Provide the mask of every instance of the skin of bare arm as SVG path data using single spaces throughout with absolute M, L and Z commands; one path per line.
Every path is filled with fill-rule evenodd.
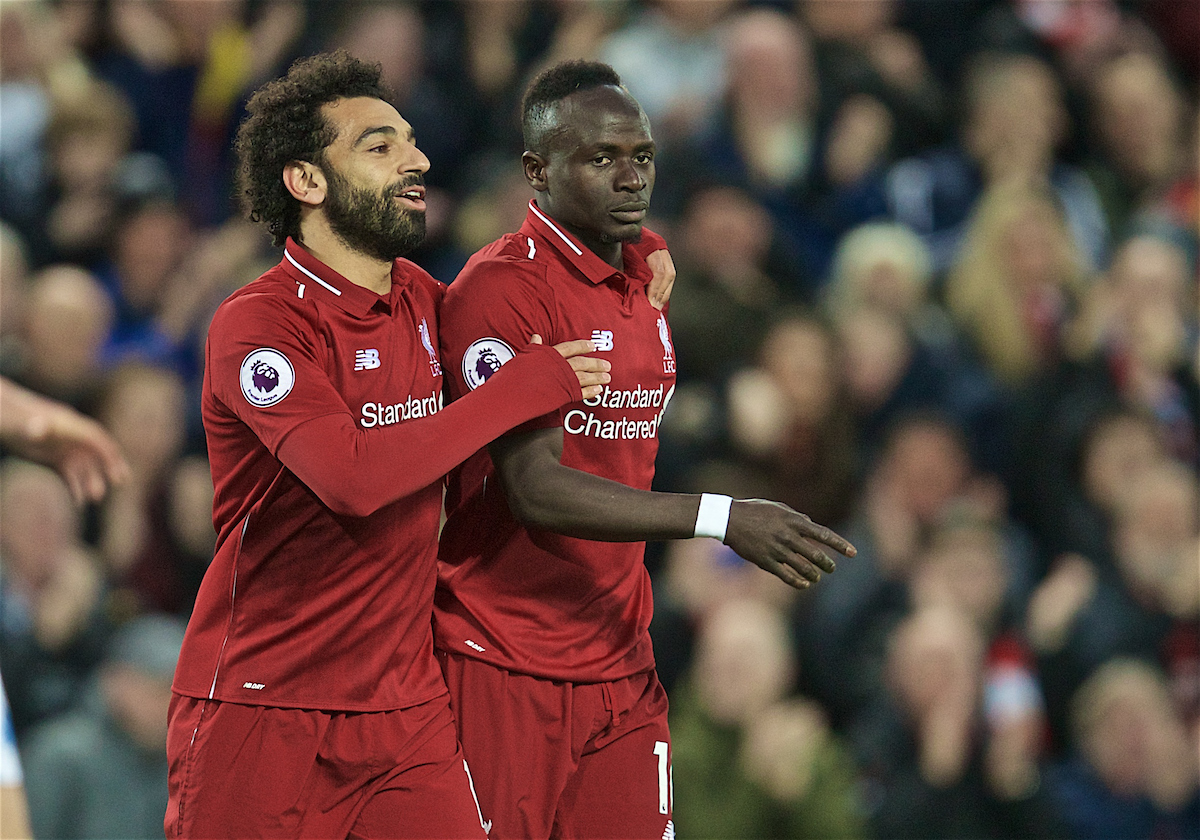
M 692 538 L 700 499 L 699 495 L 644 491 L 562 465 L 562 429 L 552 428 L 503 437 L 488 446 L 514 517 L 524 525 L 574 537 L 614 542 Z M 762 499 L 736 500 L 732 506 L 725 541 L 739 555 L 797 588 L 805 588 L 836 567 L 829 550 L 853 556 L 856 549 L 839 535 L 784 505 Z

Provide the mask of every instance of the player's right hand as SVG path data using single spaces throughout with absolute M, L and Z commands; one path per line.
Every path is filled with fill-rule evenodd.
M 819 580 L 822 572 L 834 572 L 835 564 L 827 548 L 852 558 L 856 553 L 855 547 L 830 529 L 813 522 L 808 516 L 777 502 L 759 499 L 733 501 L 724 543 L 746 560 L 775 575 L 796 589 L 804 589 Z
M 568 362 L 576 374 L 583 393 L 583 399 L 589 399 L 601 395 L 604 385 L 611 381 L 610 370 L 612 365 L 605 360 L 591 357 L 585 355 L 597 351 L 592 340 L 583 339 L 556 344 L 555 348 Z M 530 340 L 534 345 L 543 343 L 541 336 L 534 333 Z

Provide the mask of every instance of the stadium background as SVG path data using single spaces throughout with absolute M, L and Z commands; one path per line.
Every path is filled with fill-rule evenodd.
M 386 2 L 243 0 L 3 0 L 0 20 L 0 373 L 100 418 L 122 442 L 135 478 L 101 505 L 79 513 L 54 475 L 7 457 L 0 469 L 0 653 L 39 837 L 99 831 L 114 796 L 153 818 L 165 801 L 165 769 L 154 746 L 165 707 L 172 622 L 113 653 L 112 634 L 140 614 L 183 620 L 212 549 L 211 492 L 197 407 L 204 331 L 216 303 L 278 259 L 233 207 L 230 142 L 249 92 L 301 55 L 338 46 L 379 62 L 430 161 L 429 240 L 413 258 L 446 283 L 474 250 L 520 224 L 526 199 L 516 105 L 531 74 L 561 57 L 593 57 L 612 63 L 649 113 L 660 152 L 651 226 L 667 236 L 680 275 L 670 308 L 681 382 L 662 430 L 658 486 L 780 499 L 847 534 L 861 552 L 811 591 L 797 594 L 708 541 L 649 546 L 659 669 L 672 698 L 676 823 L 682 837 L 1197 837 L 1200 833 L 1200 540 L 1197 260 L 1200 5 L 1188 0 L 749 0 Z M 70 750 L 79 730 L 100 720 L 120 752 Z M 113 690 L 114 661 L 146 677 Z M 142 836 L 129 821 L 105 836 Z

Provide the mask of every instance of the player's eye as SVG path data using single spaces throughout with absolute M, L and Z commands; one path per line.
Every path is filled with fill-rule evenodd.
M 607 165 L 612 159 L 607 155 L 600 155 L 595 157 L 592 161 L 594 165 L 601 166 Z
M 644 165 L 650 163 L 654 157 L 652 153 L 643 153 L 635 156 L 635 161 L 639 164 Z

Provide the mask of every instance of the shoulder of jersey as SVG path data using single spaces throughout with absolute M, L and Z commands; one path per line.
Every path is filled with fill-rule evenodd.
M 245 313 L 250 314 L 258 310 L 267 309 L 273 317 L 277 317 L 286 312 L 300 314 L 313 311 L 311 300 L 301 298 L 297 293 L 297 283 L 282 270 L 272 269 L 229 295 L 218 308 L 214 316 L 214 321 L 224 318 L 237 317 Z
M 531 246 L 527 237 L 521 234 L 508 234 L 475 253 L 468 261 L 450 288 L 463 287 L 478 282 L 493 284 L 500 282 L 528 282 L 544 278 L 546 271 L 546 263 L 536 258 L 540 247 Z

